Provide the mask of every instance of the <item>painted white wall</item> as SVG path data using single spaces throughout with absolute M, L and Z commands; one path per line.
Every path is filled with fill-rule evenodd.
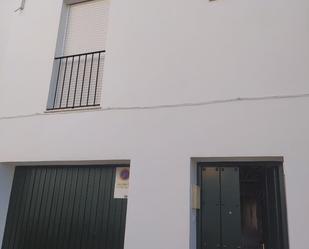
M 254 102 L 193 108 L 143 111 L 95 112 L 67 114 L 0 121 L 0 136 L 7 143 L 0 145 L 2 161 L 51 161 L 131 159 L 131 176 L 127 224 L 126 249 L 142 248 L 146 246 L 150 249 L 161 248 L 189 249 L 189 217 L 190 161 L 190 157 L 255 156 L 265 156 L 284 155 L 285 163 L 291 249 L 305 249 L 308 241 L 307 229 L 309 201 L 304 191 L 308 186 L 307 182 L 309 160 L 307 154 L 309 137 L 308 132 L 309 119 L 302 110 L 309 104 L 307 99 L 288 101 L 282 100 L 278 101 Z
M 307 45 L 309 41 L 308 16 L 309 3 L 304 0 L 267 0 L 223 0 L 210 2 L 206 0 L 184 0 L 152 1 L 134 0 L 125 2 L 117 0 L 113 0 L 110 9 L 105 70 L 104 93 L 104 106 L 143 105 L 154 104 L 188 102 L 239 96 L 250 96 L 309 92 L 307 67 L 309 60 Z M 0 92 L 1 105 L 0 114 L 6 115 L 24 113 L 40 112 L 44 111 L 49 86 L 62 0 L 49 1 L 27 0 L 25 10 L 21 13 L 14 13 L 12 10 L 20 1 L 14 0 L 15 4 L 10 4 L 6 0 L 1 2 L 1 8 L 9 25 L 1 36 L 9 40 L 5 55 L 1 59 L 5 71 L 0 76 L 2 88 L 6 90 Z M 33 97 L 33 88 L 37 94 Z
M 309 199 L 303 192 L 307 189 L 309 133 L 308 98 L 275 100 L 240 102 L 194 107 L 148 110 L 108 111 L 97 111 L 49 114 L 31 117 L 0 120 L 0 162 L 17 162 L 99 160 L 131 160 L 131 174 L 125 249 L 156 249 L 160 248 L 177 249 L 188 249 L 190 241 L 190 157 L 269 156 L 285 156 L 286 181 L 291 249 L 306 249 L 309 242 L 307 231 Z M 205 0 L 123 1 L 113 0 L 110 7 L 102 107 L 141 106 L 203 101 L 238 97 L 304 93 L 309 91 L 308 79 L 309 45 L 309 2 L 304 0 L 232 0 L 220 0 L 213 2 Z M 0 58 L 0 117 L 43 113 L 46 105 L 62 4 L 61 0 L 28 0 L 24 13 L 13 13 L 9 7 L 8 0 L 0 2 L 0 8 L 9 24 L 3 31 L 7 41 L 4 53 Z
M 13 178 L 14 172 L 15 167 L 11 166 L 8 166 L 0 164 L 0 215 L 0 244 L 2 244 L 2 242 L 4 231 L 8 206 L 10 195 Z

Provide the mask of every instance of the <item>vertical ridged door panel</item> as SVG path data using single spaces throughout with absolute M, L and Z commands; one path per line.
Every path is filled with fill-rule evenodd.
M 268 244 L 270 249 L 279 249 L 284 248 L 282 243 L 284 238 L 283 237 L 281 227 L 282 229 L 282 220 L 279 218 L 282 217 L 280 203 L 281 202 L 280 197 L 280 193 L 279 178 L 278 176 L 279 172 L 277 168 L 267 168 L 265 174 L 265 183 L 266 199 L 265 201 L 267 213 L 267 237 Z
M 115 178 L 115 167 L 104 166 L 102 167 L 17 167 L 15 173 L 5 231 L 2 249 L 122 249 L 124 246 L 124 240 L 127 200 L 125 199 L 114 199 L 113 197 Z

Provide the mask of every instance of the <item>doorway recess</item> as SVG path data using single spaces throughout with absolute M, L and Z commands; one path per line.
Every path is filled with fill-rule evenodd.
M 201 190 L 201 207 L 197 214 L 197 249 L 288 249 L 287 215 L 285 193 L 284 178 L 282 162 L 275 161 L 241 162 L 232 161 L 234 162 L 216 162 L 198 163 L 198 184 Z

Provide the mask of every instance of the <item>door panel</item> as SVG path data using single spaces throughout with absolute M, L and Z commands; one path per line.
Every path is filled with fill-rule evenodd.
M 283 241 L 282 234 L 282 230 L 279 228 L 282 228 L 282 220 L 280 217 L 282 216 L 281 211 L 280 202 L 281 204 L 280 195 L 280 188 L 278 179 L 278 169 L 273 168 L 266 169 L 265 179 L 266 199 L 267 217 L 268 239 L 267 237 L 268 243 L 268 249 L 279 249 L 283 248 L 282 241 Z
M 201 243 L 203 249 L 225 249 L 223 248 L 232 249 L 238 249 L 241 242 L 241 229 L 240 206 L 239 170 L 238 168 L 204 167 L 202 170 L 202 198 L 201 221 Z
M 115 176 L 115 168 L 105 166 L 103 167 L 17 167 L 15 173 L 2 249 L 100 249 L 104 248 L 113 249 L 123 249 L 125 226 L 127 199 L 113 199 Z
M 216 249 L 220 248 L 220 207 L 219 209 L 220 201 L 220 181 L 219 168 L 203 168 L 202 171 L 202 214 L 201 212 L 202 226 L 201 241 L 203 249 Z
M 240 197 L 239 174 L 239 169 L 232 167 L 228 167 L 226 168 L 221 168 L 221 201 L 222 223 L 222 248 L 231 249 L 235 249 L 240 248 L 241 242 L 241 227 L 240 204 Z

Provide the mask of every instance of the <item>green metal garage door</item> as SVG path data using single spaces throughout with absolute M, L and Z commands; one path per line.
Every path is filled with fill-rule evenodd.
M 127 203 L 127 199 L 114 199 L 115 171 L 115 167 L 102 166 L 104 167 L 17 167 L 15 173 L 7 221 L 2 249 L 118 249 L 122 249 L 124 244 L 124 239 Z

